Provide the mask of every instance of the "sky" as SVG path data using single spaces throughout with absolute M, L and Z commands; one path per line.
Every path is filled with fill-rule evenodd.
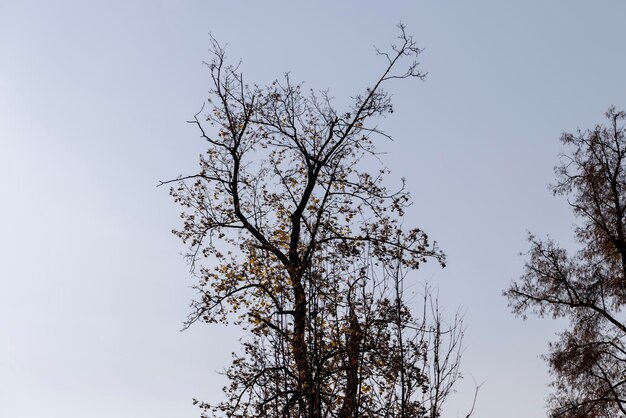
M 201 107 L 208 89 L 209 32 L 228 47 L 228 56 L 242 60 L 246 80 L 267 83 L 287 72 L 313 89 L 330 89 L 339 107 L 365 88 L 379 74 L 382 64 L 373 51 L 394 41 L 400 21 L 424 51 L 419 60 L 428 78 L 389 84 L 395 111 L 379 125 L 395 139 L 377 145 L 391 171 L 390 185 L 404 177 L 415 200 L 406 220 L 428 232 L 448 255 L 448 268 L 428 266 L 414 275 L 415 283 L 428 281 L 439 289 L 440 302 L 450 316 L 461 309 L 466 326 L 463 378 L 445 410 L 445 417 L 462 417 L 471 403 L 474 384 L 481 384 L 475 418 L 524 418 L 545 416 L 545 401 L 550 391 L 546 363 L 539 357 L 564 323 L 533 318 L 523 321 L 511 315 L 501 292 L 521 274 L 528 230 L 572 247 L 572 217 L 565 201 L 547 191 L 560 150 L 559 134 L 599 123 L 610 104 L 626 110 L 625 1 L 393 1 L 308 1 L 69 1 L 0 0 L 0 385 L 0 416 L 19 418 L 199 417 L 190 399 L 218 400 L 224 379 L 217 373 L 227 365 L 240 335 L 235 329 L 201 324 L 180 333 L 192 296 L 193 280 L 181 255 L 186 249 L 169 231 L 179 225 L 179 210 L 158 181 L 194 172 L 203 145 L 196 130 L 186 123 Z

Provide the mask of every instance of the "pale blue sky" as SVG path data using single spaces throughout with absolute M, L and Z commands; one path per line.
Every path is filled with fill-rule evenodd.
M 403 2 L 347 1 L 288 2 L 0 0 L 0 279 L 0 416 L 14 418 L 197 417 L 190 398 L 217 399 L 223 380 L 214 373 L 226 365 L 238 335 L 236 331 L 200 325 L 179 334 L 192 293 L 180 243 L 168 232 L 177 225 L 179 210 L 156 181 L 193 171 L 202 145 L 194 128 L 184 123 L 201 107 L 209 83 L 201 60 L 208 59 L 209 32 L 228 45 L 229 56 L 243 59 L 247 80 L 267 82 L 287 71 L 311 88 L 331 88 L 338 104 L 364 88 L 381 67 L 371 47 L 388 45 L 396 35 L 395 25 L 401 20 L 425 51 L 420 59 L 428 80 L 391 85 L 396 112 L 381 124 L 396 140 L 379 146 L 396 179 L 405 176 L 416 201 L 408 220 L 426 230 L 449 255 L 449 268 L 418 271 L 415 281 L 432 280 L 451 315 L 459 305 L 466 314 L 466 349 L 463 368 L 466 378 L 447 407 L 447 417 L 461 416 L 471 399 L 473 380 L 485 382 L 479 396 L 476 418 L 524 418 L 545 416 L 544 403 L 549 391 L 545 364 L 539 358 L 559 324 L 531 319 L 524 323 L 510 315 L 500 292 L 520 274 L 527 230 L 571 244 L 571 217 L 564 202 L 552 197 L 546 188 L 558 157 L 560 132 L 599 123 L 609 104 L 626 109 L 625 1 L 407 1 Z

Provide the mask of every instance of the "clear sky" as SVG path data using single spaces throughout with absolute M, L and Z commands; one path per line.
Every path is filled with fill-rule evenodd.
M 209 59 L 209 32 L 228 45 L 229 56 L 244 59 L 243 69 L 249 81 L 267 82 L 287 71 L 311 88 L 330 88 L 339 104 L 368 85 L 382 67 L 372 48 L 392 43 L 400 20 L 425 51 L 420 59 L 428 80 L 391 84 L 396 112 L 380 123 L 396 140 L 379 144 L 396 180 L 405 176 L 416 201 L 406 221 L 425 229 L 449 255 L 449 267 L 443 270 L 430 267 L 416 274 L 415 281 L 429 280 L 440 289 L 441 302 L 451 315 L 460 306 L 467 321 L 464 379 L 446 411 L 446 417 L 461 416 L 471 401 L 473 381 L 483 382 L 475 417 L 485 418 L 543 417 L 549 378 L 540 356 L 560 324 L 533 319 L 523 322 L 510 315 L 500 292 L 521 273 L 527 230 L 570 244 L 572 218 L 565 203 L 547 192 L 560 149 L 559 133 L 599 123 L 609 104 L 626 109 L 625 1 L 387 1 L 230 1 L 20 1 L 0 0 L 0 417 L 80 418 L 197 417 L 191 398 L 217 399 L 223 380 L 218 374 L 237 345 L 237 331 L 200 325 L 180 334 L 194 284 L 180 255 L 184 247 L 169 231 L 178 225 L 178 209 L 157 181 L 195 171 L 197 156 L 203 147 L 194 128 L 185 123 L 201 106 L 209 86 L 202 60 Z

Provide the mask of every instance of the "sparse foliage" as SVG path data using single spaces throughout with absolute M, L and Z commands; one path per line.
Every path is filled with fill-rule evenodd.
M 213 60 L 208 64 L 211 80 L 207 114 L 198 113 L 191 123 L 198 128 L 209 149 L 200 158 L 200 172 L 173 180 L 172 195 L 185 209 L 182 228 L 174 232 L 190 247 L 189 260 L 198 280 L 199 298 L 194 302 L 187 326 L 197 321 L 235 323 L 248 330 L 250 337 L 225 373 L 230 382 L 222 402 L 215 404 L 199 402 L 205 416 L 251 417 L 439 417 L 441 406 L 458 377 L 462 328 L 459 318 L 446 328 L 435 304 L 424 318 L 415 318 L 405 300 L 403 289 L 406 274 L 431 258 L 444 266 L 445 256 L 420 228 L 406 229 L 401 225 L 405 209 L 412 201 L 403 186 L 397 191 L 389 191 L 382 180 L 389 170 L 362 171 L 367 159 L 380 167 L 374 148 L 375 139 L 388 136 L 371 121 L 392 112 L 390 97 L 381 87 L 394 79 L 424 78 L 415 59 L 421 52 L 401 25 L 399 43 L 388 52 L 377 51 L 385 66 L 380 77 L 361 94 L 354 97 L 352 108 L 339 113 L 326 92 L 306 92 L 302 84 L 295 84 L 288 75 L 266 87 L 246 84 L 238 66 L 228 66 L 224 48 L 213 40 Z M 435 366 L 434 377 L 429 376 L 430 365 Z M 433 378 L 442 390 L 434 391 Z
M 598 125 L 593 130 L 562 134 L 561 140 L 567 150 L 556 170 L 557 181 L 552 187 L 554 194 L 568 196 L 568 202 L 580 223 L 574 234 L 582 249 L 572 255 L 553 241 L 530 237 L 531 247 L 523 276 L 505 292 L 515 313 L 522 315 L 532 311 L 540 316 L 549 315 L 568 319 L 570 325 L 551 346 L 547 358 L 553 377 L 554 393 L 549 402 L 551 416 L 567 418 L 622 417 L 626 415 L 626 319 L 623 314 L 626 303 L 626 129 L 624 123 L 626 113 L 610 108 L 606 114 L 607 126 Z

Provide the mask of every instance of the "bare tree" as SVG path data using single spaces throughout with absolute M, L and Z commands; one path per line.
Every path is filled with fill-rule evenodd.
M 442 316 L 438 297 L 434 295 L 430 288 L 426 285 L 423 299 L 422 332 L 420 336 L 427 351 L 427 356 L 424 357 L 423 368 L 428 375 L 429 384 L 424 403 L 428 412 L 428 418 L 435 418 L 440 417 L 444 403 L 453 392 L 456 382 L 461 378 L 460 367 L 461 357 L 463 350 L 463 335 L 464 331 L 462 315 L 458 312 L 454 317 L 452 323 L 448 324 Z M 473 411 L 473 404 L 472 409 L 465 417 L 471 416 Z M 475 388 L 477 394 L 479 386 Z
M 200 158 L 200 172 L 173 180 L 172 195 L 184 208 L 182 229 L 174 232 L 190 247 L 189 260 L 198 280 L 199 299 L 194 302 L 187 326 L 197 321 L 235 323 L 249 331 L 250 338 L 243 343 L 243 351 L 225 372 L 230 382 L 225 389 L 226 400 L 216 404 L 199 402 L 204 416 L 253 417 L 402 417 L 439 416 L 440 405 L 457 377 L 458 358 L 440 364 L 453 372 L 439 376 L 445 389 L 432 401 L 438 413 L 429 415 L 425 394 L 429 394 L 431 382 L 423 366 L 433 343 L 440 351 L 440 344 L 423 336 L 434 329 L 413 317 L 404 300 L 402 286 L 406 273 L 430 259 L 444 265 L 445 256 L 421 229 L 403 229 L 402 219 L 410 198 L 403 185 L 395 192 L 384 187 L 385 167 L 373 172 L 361 171 L 366 159 L 380 166 L 373 144 L 375 139 L 389 137 L 371 121 L 392 112 L 390 97 L 381 88 L 390 81 L 424 77 L 416 60 L 421 51 L 400 25 L 399 41 L 387 52 L 377 51 L 384 65 L 380 76 L 361 94 L 354 97 L 352 107 L 343 112 L 336 111 L 327 92 L 304 92 L 302 84 L 295 84 L 288 75 L 266 87 L 246 84 L 238 66 L 227 65 L 224 48 L 213 39 L 213 60 L 208 64 L 212 83 L 207 114 L 198 113 L 193 120 L 209 149 Z M 456 356 L 461 334 L 454 330 L 451 356 Z
M 531 311 L 541 316 L 565 317 L 569 320 L 570 325 L 551 346 L 546 358 L 552 371 L 554 392 L 549 402 L 551 417 L 621 417 L 626 415 L 626 319 L 623 314 L 626 298 L 626 243 L 625 232 L 626 188 L 626 142 L 624 121 L 626 114 L 611 107 L 606 114 L 608 122 L 606 126 L 598 125 L 591 130 L 562 135 L 561 140 L 567 150 L 556 170 L 557 181 L 552 187 L 554 194 L 568 196 L 568 202 L 580 223 L 575 230 L 575 236 L 582 249 L 571 255 L 551 239 L 540 240 L 530 235 L 531 247 L 523 276 L 505 292 L 515 313 L 522 316 Z

